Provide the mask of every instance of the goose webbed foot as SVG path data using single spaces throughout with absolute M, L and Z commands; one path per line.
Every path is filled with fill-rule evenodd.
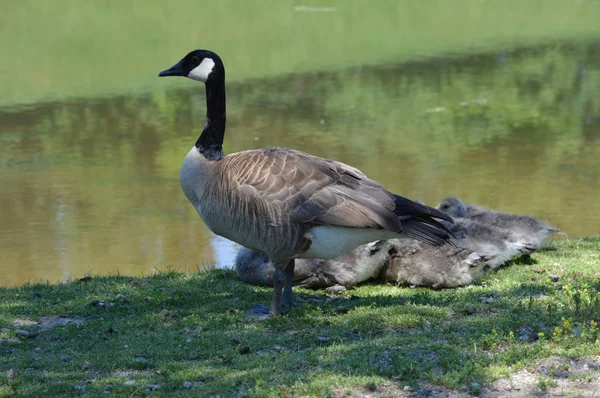
M 294 261 L 292 260 L 287 263 L 285 270 L 285 275 L 282 267 L 277 267 L 274 274 L 274 284 L 272 301 L 270 307 L 260 304 L 255 305 L 254 307 L 246 312 L 247 318 L 254 320 L 262 320 L 267 319 L 272 316 L 276 316 L 283 315 L 285 309 L 287 309 L 293 306 L 292 293 L 292 286 L 294 270 Z
M 246 316 L 248 320 L 252 320 L 256 321 L 265 320 L 269 318 L 271 316 L 270 311 L 270 307 L 266 305 L 262 304 L 255 304 L 251 309 L 246 311 Z

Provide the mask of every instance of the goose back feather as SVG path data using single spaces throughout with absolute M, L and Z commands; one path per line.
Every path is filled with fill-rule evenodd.
M 323 226 L 381 231 L 380 235 L 374 234 L 373 238 L 388 238 L 401 234 L 440 244 L 447 240 L 449 235 L 434 218 L 452 220 L 436 210 L 413 202 L 393 194 L 355 168 L 339 162 L 312 156 L 296 150 L 281 148 L 271 148 L 246 151 L 229 155 L 215 162 L 206 161 L 199 152 L 192 149 L 186 158 L 181 170 L 181 183 L 183 191 L 213 232 L 239 243 L 246 247 L 264 252 L 274 261 L 287 258 L 302 257 L 310 249 L 312 236 L 311 229 Z

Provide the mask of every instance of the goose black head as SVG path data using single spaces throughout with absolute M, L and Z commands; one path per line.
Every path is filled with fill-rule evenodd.
M 219 80 L 224 81 L 224 69 L 223 64 L 219 56 L 214 52 L 207 50 L 195 50 L 186 55 L 182 60 L 170 68 L 159 73 L 158 77 L 173 76 L 181 76 L 200 81 L 207 84 L 213 81 Z

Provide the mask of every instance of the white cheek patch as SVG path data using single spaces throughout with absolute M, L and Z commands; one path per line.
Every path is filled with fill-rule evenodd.
M 188 78 L 206 83 L 209 75 L 212 71 L 215 64 L 214 60 L 211 58 L 204 58 L 200 64 L 189 72 L 187 76 Z

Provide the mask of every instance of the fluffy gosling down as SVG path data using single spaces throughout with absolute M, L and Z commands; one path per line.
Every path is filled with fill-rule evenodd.
M 479 275 L 486 264 L 480 256 L 470 250 L 448 245 L 434 247 L 429 244 L 410 239 L 392 239 L 363 245 L 344 255 L 334 259 L 298 259 L 296 263 L 294 285 L 300 287 L 312 288 L 316 289 L 339 285 L 346 287 L 351 287 L 369 280 L 375 280 L 403 285 L 422 286 L 437 288 L 447 288 L 465 285 L 473 282 Z M 273 286 L 274 268 L 265 254 L 241 247 L 235 261 L 236 270 L 239 278 L 251 284 Z
M 528 247 L 531 252 L 538 250 L 542 247 L 551 233 L 558 233 L 565 236 L 565 233 L 559 229 L 552 226 L 545 222 L 526 215 L 521 215 L 501 212 L 487 209 L 477 205 L 471 204 L 464 204 L 458 197 L 447 197 L 440 202 L 436 208 L 441 211 L 450 216 L 455 220 L 462 219 L 470 220 L 503 230 L 510 234 L 512 238 L 517 240 Z

